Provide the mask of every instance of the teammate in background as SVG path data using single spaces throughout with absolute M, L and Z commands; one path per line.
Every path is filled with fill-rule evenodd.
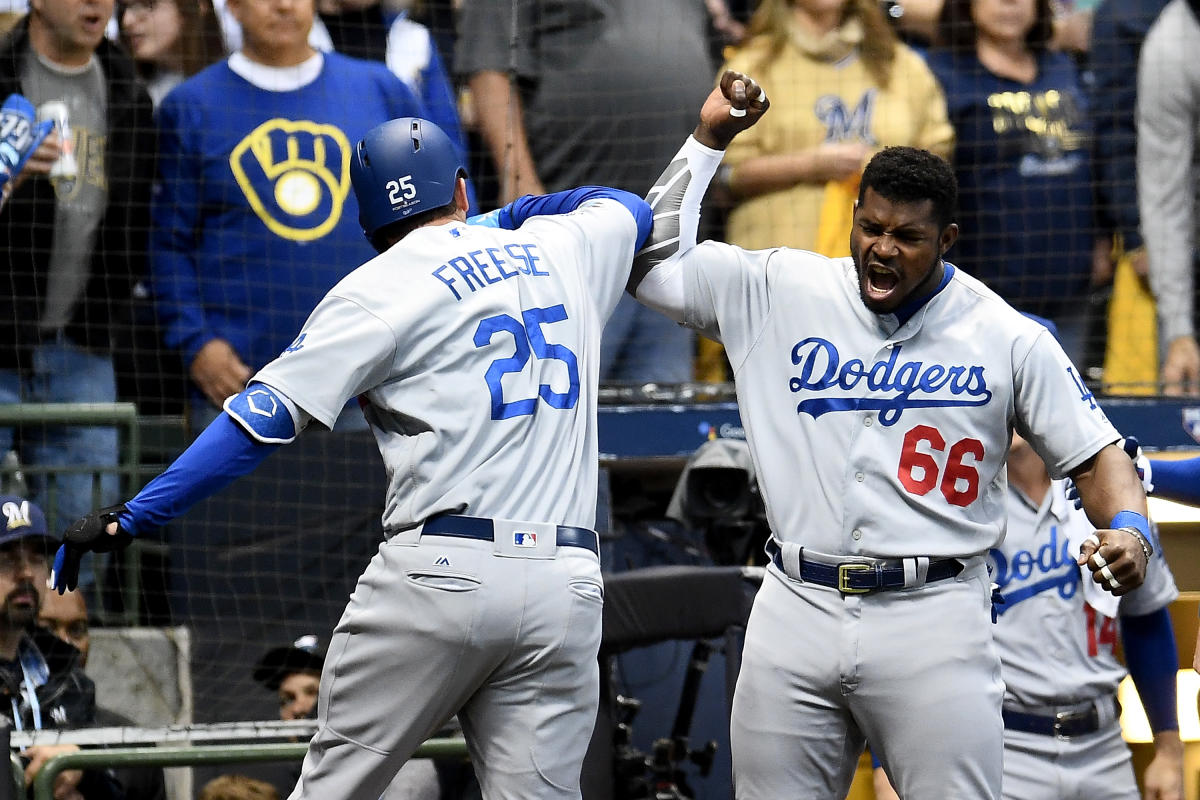
M 740 409 L 774 536 L 768 548 L 773 560 L 750 617 L 731 719 L 734 780 L 739 800 L 791 798 L 843 799 L 867 739 L 906 798 L 999 798 L 1001 778 L 1003 689 L 990 624 L 991 592 L 984 557 L 1004 534 L 1005 456 L 1014 429 L 1029 440 L 1054 477 L 1074 476 L 1097 532 L 1085 540 L 1078 559 L 1117 596 L 1141 585 L 1152 546 L 1142 487 L 1111 426 L 1050 333 L 1006 304 L 985 286 L 941 260 L 957 236 L 954 171 L 941 158 L 909 147 L 886 148 L 865 168 L 850 234 L 851 258 L 833 259 L 785 248 L 751 251 L 715 242 L 695 243 L 700 200 L 734 132 L 724 124 L 720 97 L 710 98 L 695 133 L 650 192 L 658 225 L 634 267 L 631 286 L 639 300 L 723 342 L 735 371 Z
M 1118 599 L 1103 592 L 1091 581 L 1081 582 L 1081 571 L 1071 556 L 1092 530 L 1085 516 L 1070 503 L 1062 481 L 1052 481 L 1042 461 L 1025 440 L 1015 435 L 1008 455 L 1007 532 L 1002 545 L 990 552 L 991 573 L 1001 595 L 994 635 L 1005 683 L 1003 796 L 1015 800 L 1058 800 L 1063 797 L 1134 798 L 1139 796 L 1130 753 L 1121 734 L 1115 690 L 1127 671 L 1114 655 L 1118 625 L 1125 659 L 1154 732 L 1155 756 L 1143 775 L 1146 800 L 1183 800 L 1183 746 L 1179 736 L 1176 702 L 1177 650 L 1167 605 L 1179 595 L 1161 551 L 1149 560 L 1145 584 Z M 875 768 L 876 800 L 896 797 L 882 768 Z
M 377 798 L 419 745 L 458 712 L 485 798 L 578 798 L 581 763 L 595 722 L 603 592 L 594 524 L 598 474 L 596 415 L 600 333 L 628 280 L 630 262 L 652 224 L 649 206 L 628 192 L 596 187 L 521 199 L 483 220 L 509 229 L 467 225 L 466 171 L 452 141 L 430 121 L 404 117 L 373 128 L 355 147 L 350 171 L 365 233 L 380 254 L 343 278 L 318 304 L 291 346 L 259 372 L 180 458 L 125 505 L 100 510 L 74 523 L 55 561 L 53 583 L 62 590 L 74 585 L 74 565 L 82 551 L 118 547 L 163 524 L 254 467 L 313 420 L 329 428 L 347 401 L 356 396 L 375 435 L 390 478 L 383 521 L 386 539 L 361 577 L 327 649 L 314 735 L 293 798 Z
M 1135 438 L 1129 437 L 1122 442 L 1126 452 L 1134 462 L 1147 495 L 1193 506 L 1200 506 L 1200 457 L 1185 459 L 1151 459 L 1146 456 Z M 1200 672 L 1200 634 L 1198 634 L 1197 643 L 1193 656 L 1193 668 Z M 1075 497 L 1078 492 L 1071 492 L 1070 496 Z

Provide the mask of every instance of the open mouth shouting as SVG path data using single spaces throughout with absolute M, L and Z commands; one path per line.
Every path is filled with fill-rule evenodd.
M 864 298 L 879 304 L 886 304 L 889 299 L 900 283 L 900 276 L 897 271 L 877 262 L 869 264 L 863 275 L 862 288 Z

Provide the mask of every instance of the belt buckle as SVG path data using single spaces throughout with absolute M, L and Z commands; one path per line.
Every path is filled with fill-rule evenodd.
M 1063 728 L 1068 722 L 1073 721 L 1078 716 L 1078 712 L 1070 712 L 1062 711 L 1056 713 L 1054 719 L 1053 732 L 1055 737 L 1059 739 L 1066 740 L 1073 738 L 1075 734 L 1063 732 Z
M 838 564 L 838 590 L 844 594 L 864 594 L 868 593 L 872 590 L 868 588 L 852 588 L 849 583 L 850 579 L 850 573 L 857 572 L 870 571 L 874 569 L 873 565 L 864 563 L 854 562 Z

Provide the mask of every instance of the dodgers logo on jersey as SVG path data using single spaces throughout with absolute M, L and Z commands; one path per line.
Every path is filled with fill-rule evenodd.
M 796 344 L 791 353 L 792 363 L 799 367 L 799 374 L 789 379 L 789 387 L 792 392 L 822 392 L 823 396 L 803 398 L 797 405 L 797 414 L 808 413 L 815 419 L 826 413 L 839 411 L 878 410 L 880 423 L 885 426 L 894 425 L 908 408 L 967 407 L 987 405 L 993 394 L 987 386 L 983 366 L 947 365 L 917 361 L 900 361 L 903 345 L 895 345 L 887 359 L 868 366 L 859 358 L 849 359 L 843 363 L 836 345 L 821 337 L 809 337 Z M 891 397 L 853 396 L 865 382 L 865 390 L 870 393 L 893 392 Z
M 254 212 L 270 231 L 283 238 L 299 242 L 315 241 L 326 235 L 337 225 L 350 189 L 350 142 L 344 133 L 334 125 L 276 118 L 259 125 L 233 148 L 229 160 L 234 177 Z
M 1050 530 L 1049 540 L 1040 545 L 1035 551 L 1020 549 L 1007 556 L 999 549 L 990 550 L 992 578 L 1003 595 L 1004 602 L 996 611 L 1001 615 L 1019 603 L 1045 591 L 1055 589 L 1063 599 L 1073 598 L 1080 584 L 1080 569 L 1071 554 L 1070 538 L 1060 532 L 1059 526 L 1053 525 Z M 1014 583 L 1028 582 L 1007 592 Z

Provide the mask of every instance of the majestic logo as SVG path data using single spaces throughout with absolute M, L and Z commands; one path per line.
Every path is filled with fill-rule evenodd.
M 254 212 L 271 231 L 282 238 L 299 242 L 315 241 L 328 234 L 340 220 L 344 204 L 350 189 L 349 171 L 351 148 L 346 135 L 333 125 L 276 118 L 259 125 L 233 148 L 229 160 L 234 177 Z
M 1080 581 L 1080 569 L 1072 556 L 1069 537 L 1060 534 L 1059 526 L 1051 526 L 1049 539 L 1034 551 L 1018 550 L 1008 556 L 998 549 L 989 551 L 993 569 L 993 579 L 1001 592 L 1014 582 L 1037 578 L 1019 588 L 1003 592 L 1004 603 L 998 607 L 998 613 L 1002 614 L 1020 602 L 1048 590 L 1056 589 L 1060 597 L 1065 599 L 1073 597 L 1078 589 Z
M 799 367 L 799 374 L 788 380 L 791 392 L 827 392 L 834 396 L 806 397 L 797 404 L 797 413 L 809 413 L 814 419 L 826 413 L 839 411 L 878 410 L 880 423 L 886 426 L 894 425 L 908 408 L 967 407 L 987 405 L 993 393 L 988 389 L 982 366 L 954 366 L 918 361 L 900 361 L 902 345 L 895 345 L 887 359 L 868 366 L 860 359 L 850 359 L 842 363 L 837 347 L 825 338 L 809 337 L 796 344 L 791 353 L 792 363 Z M 842 392 L 855 392 L 863 382 L 870 393 L 894 393 L 884 397 L 845 396 Z

